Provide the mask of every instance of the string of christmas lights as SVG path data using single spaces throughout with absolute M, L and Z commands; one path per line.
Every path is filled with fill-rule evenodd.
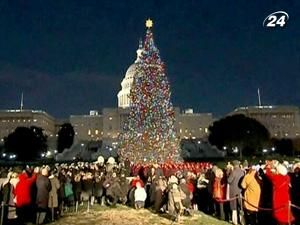
M 161 60 L 158 48 L 154 44 L 153 34 L 151 29 L 152 25 L 152 20 L 147 20 L 146 24 L 147 30 L 142 53 L 138 62 L 136 72 L 129 97 L 131 101 L 130 109 L 130 113 L 123 132 L 120 137 L 121 140 L 120 153 L 121 158 L 126 158 L 135 163 L 160 163 L 179 160 L 179 140 L 176 136 L 174 125 L 175 119 L 174 109 L 170 100 L 171 95 L 169 82 L 165 73 L 165 65 Z

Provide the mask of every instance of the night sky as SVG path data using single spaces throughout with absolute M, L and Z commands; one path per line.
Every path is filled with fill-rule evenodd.
M 183 108 L 193 108 L 197 112 L 211 112 L 217 117 L 227 114 L 238 106 L 253 105 L 257 104 L 257 88 L 260 88 L 263 105 L 300 105 L 300 0 L 277 1 L 265 0 L 230 1 L 210 0 L 205 1 L 195 0 L 150 1 L 114 0 L 105 1 L 99 0 L 72 1 L 64 0 L 29 0 L 15 1 L 7 0 L 0 3 L 0 109 L 13 109 L 19 107 L 21 93 L 24 92 L 24 104 L 26 109 L 41 109 L 58 118 L 65 118 L 72 114 L 86 114 L 92 109 L 100 109 L 104 107 L 117 107 L 117 95 L 122 80 L 128 67 L 135 61 L 139 38 L 145 37 L 145 21 L 149 16 L 154 22 L 153 32 L 156 44 L 167 67 L 167 75 L 171 84 L 173 105 Z M 286 11 L 290 17 L 285 27 L 267 28 L 262 25 L 264 19 L 271 13 L 280 10 Z

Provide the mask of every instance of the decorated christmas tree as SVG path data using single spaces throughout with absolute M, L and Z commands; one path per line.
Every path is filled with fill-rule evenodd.
M 154 42 L 153 34 L 151 29 L 153 24 L 149 18 L 146 22 L 147 31 L 141 55 L 140 55 L 129 96 L 130 100 L 130 113 L 123 132 L 120 137 L 121 138 L 120 153 L 121 158 L 126 158 L 135 163 L 160 163 L 168 161 L 179 161 L 179 142 L 174 128 L 175 118 L 174 110 L 170 98 L 171 94 L 168 80 L 165 71 L 165 66 L 160 57 L 159 51 Z

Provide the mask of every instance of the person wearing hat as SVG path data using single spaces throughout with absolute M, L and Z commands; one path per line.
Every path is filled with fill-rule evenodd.
M 295 219 L 291 211 L 290 212 L 290 207 L 288 207 L 290 200 L 290 178 L 288 175 L 288 171 L 286 167 L 284 165 L 276 163 L 276 167 L 271 161 L 266 167 L 266 176 L 271 180 L 273 187 L 273 215 L 276 220 L 278 224 L 282 225 L 292 223 Z M 272 172 L 271 168 L 275 169 L 275 172 Z M 281 210 L 277 209 L 281 208 Z
M 230 173 L 227 179 L 227 183 L 229 184 L 229 198 L 234 200 L 230 200 L 230 208 L 232 211 L 232 221 L 234 225 L 236 225 L 242 220 L 240 211 L 242 206 L 241 203 L 241 199 L 239 198 L 241 194 L 240 182 L 244 175 L 244 173 L 241 169 L 240 167 L 240 163 L 238 160 L 234 160 L 232 164 L 233 164 L 233 169 Z M 236 199 L 233 198 L 238 198 Z

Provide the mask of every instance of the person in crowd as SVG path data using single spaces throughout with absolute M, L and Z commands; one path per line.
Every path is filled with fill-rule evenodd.
M 290 173 L 291 181 L 291 198 L 292 204 L 299 206 L 300 206 L 300 167 L 300 163 L 298 162 L 294 164 L 292 173 Z M 295 218 L 295 223 L 296 225 L 300 225 L 300 209 L 293 207 L 292 210 L 293 214 Z
M 74 194 L 74 199 L 76 203 L 76 204 L 80 204 L 81 202 L 82 185 L 82 180 L 81 176 L 82 176 L 78 171 L 77 173 L 74 177 L 72 181 L 73 192 Z
M 193 194 L 192 193 L 188 186 L 187 182 L 186 184 L 186 179 L 182 178 L 180 181 L 179 187 L 182 191 L 184 194 L 185 198 L 182 199 L 182 204 L 184 208 L 186 213 L 189 214 L 191 213 L 192 203 L 191 201 L 192 199 Z
M 218 167 L 215 171 L 215 179 L 213 185 L 213 199 L 215 200 L 217 208 L 216 210 L 218 215 L 220 219 L 225 220 L 224 203 L 224 202 L 226 198 L 226 182 L 223 171 L 219 168 Z
M 165 191 L 167 187 L 166 182 L 161 178 L 160 178 L 156 180 L 155 181 L 153 188 L 153 192 L 152 201 L 154 206 L 154 210 L 157 214 L 158 213 L 162 212 L 162 208 L 163 206 L 166 202 L 166 193 Z
M 82 186 L 81 201 L 85 201 L 85 202 L 89 201 L 91 204 L 92 205 L 94 204 L 93 189 L 94 184 L 93 177 L 92 173 L 91 172 L 86 172 L 82 178 Z
M 51 185 L 50 181 L 48 177 L 48 167 L 45 167 L 41 169 L 41 173 L 37 176 L 36 182 L 37 192 L 36 199 L 37 211 L 36 220 L 36 224 L 43 224 L 45 220 L 47 212 L 49 200 L 49 193 L 51 190 Z
M 32 193 L 32 188 L 35 183 L 37 175 L 35 175 L 39 172 L 39 168 L 37 166 L 33 171 L 33 168 L 28 166 L 27 166 L 24 172 L 22 172 L 19 176 L 19 182 L 16 184 L 15 193 L 16 211 L 18 219 L 18 222 L 20 225 L 28 223 L 35 223 L 35 210 L 33 198 L 31 195 Z
M 14 192 L 16 185 L 19 182 L 17 173 L 11 171 L 7 174 L 7 178 L 1 185 L 1 198 L 4 204 L 3 215 L 3 224 L 12 224 L 16 223 L 16 219 L 17 219 L 15 204 L 14 199 L 15 197 Z
M 245 214 L 244 212 L 245 217 L 246 225 L 256 225 L 257 223 L 257 214 L 259 207 L 260 198 L 261 192 L 260 181 L 257 175 L 256 168 L 255 166 L 252 166 L 249 170 L 248 172 L 243 179 L 241 183 L 241 185 L 244 190 L 244 208 Z
M 104 179 L 103 172 L 102 172 L 99 174 L 98 170 L 95 174 L 94 181 L 93 192 L 93 196 L 94 196 L 96 201 L 98 204 L 102 204 L 102 197 L 104 193 L 103 190 L 103 185 Z
M 276 161 L 269 161 L 266 166 L 266 173 L 267 177 L 271 180 L 273 187 L 273 215 L 276 220 L 278 225 L 286 225 L 291 223 L 294 221 L 294 217 L 291 210 L 289 206 L 290 198 L 290 178 L 288 175 L 288 171 L 287 169 L 284 165 L 280 164 Z M 272 171 L 273 168 L 273 173 Z
M 136 184 L 136 188 L 134 192 L 135 209 L 139 209 L 144 208 L 146 199 L 147 197 L 146 191 L 142 186 L 140 182 L 137 182 Z
M 208 206 L 209 204 L 209 200 L 208 185 L 209 181 L 206 177 L 205 173 L 198 173 L 197 177 L 196 200 L 197 208 L 205 213 L 209 213 L 209 211 L 210 211 Z
M 184 210 L 184 206 L 182 204 L 182 199 L 185 199 L 186 197 L 184 193 L 180 188 L 178 185 L 178 180 L 171 176 L 170 181 L 169 179 L 168 196 L 168 212 L 173 218 L 175 220 L 179 222 L 180 221 L 180 217 L 182 214 Z
M 72 173 L 69 171 L 68 171 L 65 176 L 65 180 L 63 188 L 64 192 L 64 202 L 65 210 L 68 211 L 69 207 L 73 205 L 74 203 L 74 195 L 72 183 Z
M 58 192 L 60 188 L 60 183 L 58 178 L 57 171 L 56 170 L 52 170 L 50 175 L 49 178 L 51 186 L 51 190 L 49 193 L 49 197 L 48 206 L 51 211 L 51 219 L 54 220 L 58 219 L 58 205 L 59 207 L 58 200 Z
M 215 178 L 215 172 L 217 168 L 217 166 L 215 165 L 210 169 L 209 169 L 205 175 L 205 179 L 208 181 L 207 184 L 207 203 L 206 209 L 207 207 L 207 213 L 211 215 L 215 215 L 215 203 L 213 199 L 213 185 Z
M 238 225 L 241 220 L 242 220 L 240 210 L 242 209 L 241 198 L 240 200 L 241 190 L 240 184 L 242 177 L 243 179 L 244 173 L 240 167 L 240 162 L 236 160 L 234 160 L 232 169 L 229 171 L 229 175 L 227 181 L 229 185 L 229 198 L 233 200 L 230 201 L 230 208 L 232 212 L 232 221 L 234 225 Z
M 119 182 L 121 190 L 120 202 L 124 205 L 127 203 L 127 197 L 129 190 L 130 186 L 127 179 L 125 175 L 125 173 L 121 173 L 119 180 Z
M 104 180 L 103 186 L 106 190 L 106 194 L 107 202 L 110 206 L 115 207 L 120 198 L 122 194 L 121 188 L 120 186 L 119 179 L 117 176 L 116 172 L 112 172 L 112 175 L 108 174 L 105 181 Z

